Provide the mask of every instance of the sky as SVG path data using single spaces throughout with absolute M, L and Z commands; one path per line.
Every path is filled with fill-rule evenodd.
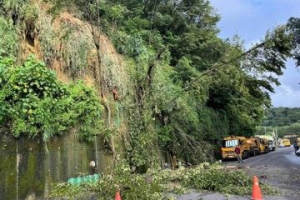
M 300 0 L 209 0 L 212 6 L 216 9 L 216 13 L 220 15 L 221 19 L 218 25 L 220 32 L 220 37 L 225 39 L 227 38 L 231 38 L 235 35 L 239 35 L 242 40 L 244 40 L 246 48 L 250 47 L 261 40 L 265 35 L 268 30 L 272 30 L 277 26 L 286 23 L 290 17 L 300 17 Z M 275 93 L 271 94 L 272 104 L 275 107 L 300 107 L 300 68 L 296 68 L 294 60 L 288 60 L 283 76 L 279 77 L 281 85 L 275 88 Z

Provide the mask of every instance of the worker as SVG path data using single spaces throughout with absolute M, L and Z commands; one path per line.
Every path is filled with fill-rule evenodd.
M 238 163 L 243 163 L 243 161 L 241 157 L 241 150 L 239 145 L 235 147 L 235 152 L 237 156 Z
M 299 148 L 298 143 L 297 145 L 297 141 L 295 141 L 293 145 L 295 153 L 296 155 L 296 153 Z

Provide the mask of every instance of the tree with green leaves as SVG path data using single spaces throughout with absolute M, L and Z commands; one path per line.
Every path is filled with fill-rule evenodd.
M 132 120 L 129 124 L 131 132 L 131 139 L 130 158 L 135 159 L 138 151 L 144 147 L 139 144 L 148 143 L 154 143 L 159 138 L 163 138 L 159 143 L 162 149 L 169 150 L 183 156 L 191 153 L 195 155 L 202 151 L 200 142 L 204 140 L 211 141 L 219 140 L 227 134 L 235 134 L 250 135 L 254 133 L 256 127 L 262 120 L 264 108 L 270 106 L 270 98 L 267 91 L 273 92 L 272 84 L 280 84 L 274 75 L 281 75 L 284 67 L 284 61 L 291 55 L 292 45 L 292 37 L 285 27 L 279 27 L 269 32 L 263 41 L 249 50 L 245 51 L 238 39 L 236 42 L 224 41 L 217 36 L 218 31 L 216 24 L 220 18 L 206 0 L 184 1 L 138 1 L 134 0 L 126 1 L 112 0 L 114 1 L 101 1 L 94 10 L 101 18 L 100 24 L 96 24 L 84 15 L 84 19 L 88 20 L 95 25 L 100 25 L 105 32 L 112 38 L 119 52 L 133 59 L 133 93 Z M 79 6 L 82 1 L 74 1 L 70 3 L 84 12 L 85 8 Z M 185 144 L 185 150 L 176 144 Z M 145 161 L 134 162 L 146 164 Z
M 300 66 L 300 18 L 297 18 L 293 17 L 289 19 L 287 26 L 288 26 L 288 30 L 293 34 L 293 44 L 294 46 L 293 57 L 296 61 L 297 66 Z

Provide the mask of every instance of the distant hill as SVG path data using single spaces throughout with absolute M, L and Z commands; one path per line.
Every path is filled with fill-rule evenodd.
M 257 128 L 256 134 L 261 134 L 270 133 L 276 130 L 278 134 L 279 137 L 283 137 L 286 135 L 300 135 L 300 108 L 295 108 L 279 107 L 277 108 L 273 108 L 269 109 L 266 113 L 265 119 L 262 124 L 262 126 Z
M 266 118 L 263 123 L 263 126 L 270 126 L 275 127 L 275 126 L 279 127 L 284 126 L 289 126 L 295 123 L 299 123 L 300 121 L 300 108 L 293 108 L 283 107 L 279 107 L 277 108 L 273 108 L 269 109 L 266 113 Z

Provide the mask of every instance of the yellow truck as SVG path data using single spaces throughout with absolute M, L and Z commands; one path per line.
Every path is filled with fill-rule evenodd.
M 286 139 L 282 139 L 281 143 L 282 143 L 284 147 L 289 147 L 291 144 L 289 139 L 285 138 Z
M 255 146 L 255 151 L 254 155 L 258 154 L 262 154 L 263 153 L 268 152 L 268 141 L 265 139 L 258 137 L 251 137 L 250 139 L 252 140 Z
M 260 146 L 259 147 L 260 153 L 268 153 L 270 150 L 269 145 L 269 141 L 267 139 L 260 137 L 259 136 Z
M 262 138 L 262 143 L 264 146 L 264 153 L 267 153 L 271 151 L 269 144 L 269 140 L 268 140 L 264 138 Z
M 299 136 L 296 140 L 297 142 L 297 146 L 300 147 L 300 138 Z
M 265 144 L 268 143 L 268 150 L 270 151 L 274 151 L 276 150 L 276 146 L 277 146 L 275 137 L 270 135 L 257 135 L 254 137 L 259 137 L 263 139 L 264 139 L 268 140 L 264 142 Z
M 222 141 L 222 149 L 221 147 L 222 155 L 222 159 L 228 159 L 237 158 L 237 157 L 234 150 L 236 146 L 240 145 L 241 149 L 241 154 L 242 158 L 246 158 L 250 156 L 251 154 L 255 155 L 255 145 L 251 139 L 248 139 L 243 136 L 227 136 L 229 137 L 225 137 Z

